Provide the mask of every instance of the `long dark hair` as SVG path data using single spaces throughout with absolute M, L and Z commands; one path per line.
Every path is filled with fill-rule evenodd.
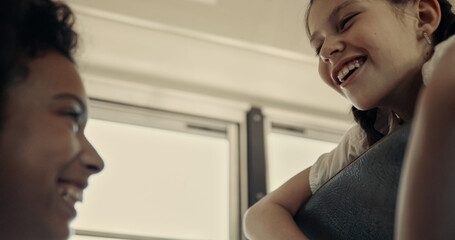
M 432 44 L 434 46 L 445 40 L 451 36 L 455 34 L 455 15 L 452 11 L 452 5 L 446 0 L 438 0 L 440 5 L 441 13 L 441 21 L 436 31 L 432 35 L 433 39 Z M 378 108 L 363 111 L 356 108 L 352 105 L 352 111 L 355 121 L 360 125 L 362 129 L 366 132 L 369 145 L 373 144 L 380 140 L 384 135 L 374 128 L 375 123 L 377 118 Z M 404 4 L 416 0 L 387 0 L 392 4 L 397 5 Z M 309 34 L 308 20 L 309 12 L 311 5 L 315 0 L 310 0 L 310 6 L 307 10 L 306 17 L 306 29 Z
M 52 50 L 61 54 L 74 63 L 73 55 L 77 45 L 78 36 L 73 29 L 74 19 L 74 15 L 68 6 L 61 2 L 50 0 L 1 0 L 0 5 L 0 113 L 0 131 L 4 117 L 4 109 L 7 99 L 7 91 L 15 79 L 22 78 L 22 79 L 28 75 L 28 70 L 27 66 L 28 62 L 41 56 Z

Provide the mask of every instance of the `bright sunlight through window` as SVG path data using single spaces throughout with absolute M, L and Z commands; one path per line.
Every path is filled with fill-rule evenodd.
M 78 205 L 78 216 L 71 225 L 72 229 L 153 237 L 177 239 L 228 239 L 229 233 L 229 143 L 226 139 L 132 125 L 91 119 L 85 133 L 105 161 L 105 168 L 103 172 L 91 178 L 89 187 L 84 193 L 84 202 Z M 73 236 L 70 240 L 97 239 L 97 238 Z
M 270 133 L 267 138 L 268 140 L 268 169 L 268 192 L 275 190 L 290 178 L 296 174 L 309 167 L 316 161 L 321 154 L 331 151 L 336 145 L 335 143 L 323 141 L 300 137 L 276 133 Z

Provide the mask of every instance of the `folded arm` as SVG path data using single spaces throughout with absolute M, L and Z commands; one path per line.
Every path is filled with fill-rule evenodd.
M 250 208 L 246 213 L 244 217 L 244 223 L 245 235 L 250 239 L 271 240 L 275 239 L 284 240 L 302 240 L 307 239 L 297 226 L 293 219 L 293 217 L 301 206 L 311 195 L 311 191 L 309 183 L 309 177 L 310 167 L 292 178 L 282 186 L 273 192 L 267 195 Z

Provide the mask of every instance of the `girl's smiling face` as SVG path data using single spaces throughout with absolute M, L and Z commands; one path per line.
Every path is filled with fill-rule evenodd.
M 86 95 L 81 80 L 72 63 L 65 57 L 55 52 L 50 52 L 44 56 L 31 61 L 28 65 L 29 72 L 26 78 L 19 81 L 8 88 L 2 129 L 0 135 L 0 231 L 6 239 L 66 239 L 69 233 L 68 224 L 70 220 L 74 218 L 76 213 L 74 207 L 75 202 L 80 201 L 89 176 L 100 171 L 103 167 L 103 162 L 100 157 L 84 135 L 84 128 L 87 121 Z
M 322 79 L 330 86 L 346 98 L 359 109 L 365 110 L 380 106 L 385 107 L 395 108 L 397 104 L 406 104 L 408 97 L 406 93 L 416 88 L 416 78 L 420 78 L 420 68 L 424 61 L 424 44 L 421 38 L 422 32 L 418 30 L 418 20 L 414 15 L 415 6 L 411 4 L 395 9 L 385 0 L 314 0 L 308 15 L 308 26 L 311 44 L 319 57 L 319 72 Z

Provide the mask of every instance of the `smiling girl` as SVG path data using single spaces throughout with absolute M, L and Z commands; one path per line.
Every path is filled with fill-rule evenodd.
M 353 113 L 358 124 L 348 131 L 334 150 L 321 156 L 315 164 L 292 178 L 277 190 L 266 196 L 247 211 L 244 222 L 246 235 L 251 239 L 307 239 L 292 220 L 295 213 L 316 191 L 336 173 L 355 159 L 381 138 L 393 132 L 405 123 L 414 123 L 403 171 L 403 176 L 400 188 L 396 235 L 398 239 L 454 239 L 455 209 L 452 205 L 455 200 L 455 178 L 454 170 L 455 120 L 455 72 L 453 67 L 455 63 L 455 38 L 449 38 L 455 31 L 455 17 L 451 10 L 451 5 L 445 0 L 311 0 L 307 15 L 307 30 L 311 44 L 319 58 L 319 72 L 323 81 L 353 104 Z M 421 70 L 425 63 L 423 75 Z M 432 208 L 436 204 L 436 211 Z
M 83 191 L 86 187 L 89 176 L 102 170 L 103 161 L 83 134 L 87 119 L 87 97 L 81 79 L 74 66 L 73 51 L 77 42 L 77 34 L 72 30 L 73 16 L 70 10 L 65 4 L 47 0 L 3 0 L 0 7 L 1 11 L 0 34 L 1 38 L 0 73 L 0 239 L 23 240 L 57 240 L 66 239 L 69 235 L 69 222 L 76 216 L 75 203 L 82 200 Z

